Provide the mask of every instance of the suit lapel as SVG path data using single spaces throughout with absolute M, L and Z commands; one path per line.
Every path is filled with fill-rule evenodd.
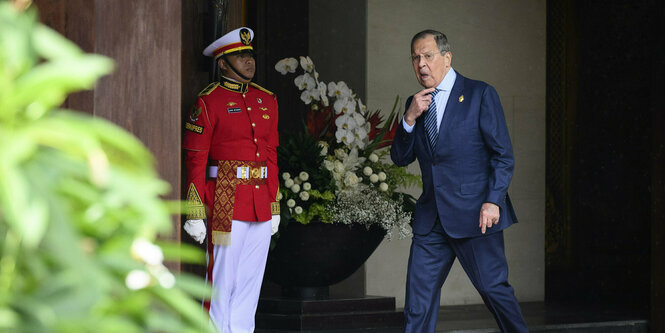
M 437 144 L 437 148 L 442 147 L 442 144 L 445 144 L 444 139 L 445 135 L 442 135 L 448 130 L 457 114 L 462 111 L 462 107 L 464 103 L 460 101 L 460 97 L 463 96 L 464 86 L 464 82 L 465 78 L 461 74 L 457 73 L 456 79 L 448 99 L 440 126 L 439 130 L 439 134 Z

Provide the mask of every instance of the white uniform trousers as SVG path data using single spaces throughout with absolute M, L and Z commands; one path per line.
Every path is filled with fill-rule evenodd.
M 249 333 L 254 332 L 256 311 L 271 239 L 271 221 L 261 222 L 248 222 L 232 220 L 231 244 L 227 246 L 213 245 L 213 257 L 212 280 L 213 294 L 210 301 L 209 316 L 219 332 L 228 333 Z

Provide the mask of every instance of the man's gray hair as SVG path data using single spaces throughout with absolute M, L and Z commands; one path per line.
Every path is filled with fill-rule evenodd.
M 413 52 L 413 46 L 416 40 L 429 36 L 433 37 L 437 45 L 437 47 L 441 54 L 444 54 L 451 51 L 451 48 L 449 44 L 446 36 L 441 32 L 432 29 L 428 29 L 417 33 L 413 37 L 411 41 L 411 49 Z

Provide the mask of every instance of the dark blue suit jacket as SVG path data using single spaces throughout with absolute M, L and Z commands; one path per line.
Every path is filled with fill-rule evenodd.
M 405 166 L 417 159 L 420 165 L 423 183 L 423 193 L 417 201 L 413 225 L 413 233 L 423 235 L 430 231 L 438 215 L 444 229 L 449 236 L 455 238 L 473 237 L 482 235 L 479 226 L 480 209 L 484 202 L 496 203 L 500 208 L 500 219 L 498 224 L 487 229 L 486 233 L 493 233 L 504 229 L 517 221 L 514 211 L 507 192 L 513 173 L 514 161 L 511 143 L 502 107 L 497 93 L 493 87 L 483 82 L 469 79 L 458 73 L 448 100 L 440 127 L 438 139 L 435 151 L 431 149 L 424 126 L 424 114 L 417 118 L 415 128 L 408 134 L 400 123 L 391 148 L 391 158 L 396 165 Z M 406 101 L 406 110 L 410 106 L 412 96 Z

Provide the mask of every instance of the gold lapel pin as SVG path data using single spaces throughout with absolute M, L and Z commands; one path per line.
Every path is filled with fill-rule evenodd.
M 270 118 L 268 114 L 263 114 L 262 118 L 263 116 L 263 119 L 269 119 Z
M 458 100 L 460 103 L 463 102 L 464 98 L 464 97 L 465 96 L 461 95 Z

